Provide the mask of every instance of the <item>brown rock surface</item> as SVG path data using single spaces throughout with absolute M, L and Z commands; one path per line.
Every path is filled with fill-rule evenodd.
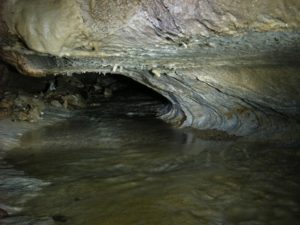
M 173 110 L 163 117 L 168 120 L 179 121 L 185 118 L 182 126 L 225 130 L 235 134 L 245 134 L 263 127 L 272 127 L 277 129 L 288 123 L 298 123 L 300 102 L 299 77 L 300 2 L 296 0 L 262 0 L 254 1 L 232 0 L 157 0 L 151 1 L 141 0 L 127 1 L 66 0 L 62 1 L 52 0 L 42 1 L 34 0 L 1 1 L 2 17 L 0 21 L 1 55 L 4 60 L 14 65 L 23 73 L 34 76 L 63 73 L 68 74 L 76 72 L 120 73 L 150 87 L 166 97 L 173 103 Z

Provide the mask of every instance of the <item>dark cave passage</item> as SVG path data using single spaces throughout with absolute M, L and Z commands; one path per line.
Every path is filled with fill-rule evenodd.
M 235 1 L 221 0 L 176 1 L 116 0 L 0 0 L 0 225 L 262 225 L 282 225 L 299 224 L 300 218 L 300 44 L 300 1 L 292 0 Z
M 4 103 L 0 106 L 5 113 L 1 116 L 7 116 L 12 115 L 13 119 L 32 122 L 37 120 L 43 116 L 34 114 L 41 114 L 44 109 L 48 107 L 53 107 L 71 110 L 97 108 L 112 113 L 122 113 L 130 115 L 155 116 L 160 116 L 166 113 L 170 110 L 171 106 L 170 102 L 164 97 L 150 88 L 137 82 L 132 79 L 122 75 L 89 73 L 81 74 L 48 76 L 38 78 L 25 76 L 20 74 L 12 68 L 3 67 L 0 83 L 1 90 L 0 97 Z M 111 102 L 110 107 L 102 108 L 102 105 Z

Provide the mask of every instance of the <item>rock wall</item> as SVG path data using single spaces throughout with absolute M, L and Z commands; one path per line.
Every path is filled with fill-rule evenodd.
M 3 17 L 11 33 L 18 35 L 29 48 L 39 52 L 49 53 L 58 55 L 83 54 L 94 50 L 101 51 L 101 47 L 121 45 L 121 46 L 135 46 L 138 42 L 141 46 L 150 48 L 154 44 L 166 44 L 166 40 L 175 42 L 188 44 L 198 38 L 213 35 L 237 34 L 249 31 L 276 31 L 297 30 L 300 22 L 299 12 L 300 4 L 298 0 L 263 0 L 257 1 L 229 0 L 190 0 L 186 1 L 178 0 L 156 0 L 152 1 L 140 0 L 124 0 L 114 1 L 104 0 L 100 1 L 92 0 L 66 0 L 62 1 L 52 0 L 43 1 L 35 0 L 6 0 L 3 4 Z
M 254 1 L 232 0 L 155 0 L 151 1 L 139 0 L 98 1 L 94 0 L 5 0 L 0 3 L 2 9 L 0 26 L 1 48 L 2 59 L 14 65 L 23 73 L 34 76 L 42 76 L 46 74 L 71 74 L 75 72 L 98 72 L 123 74 L 157 91 L 169 99 L 173 104 L 173 110 L 163 117 L 183 126 L 190 126 L 202 129 L 218 129 L 241 135 L 248 134 L 262 128 L 270 128 L 277 129 L 299 121 L 300 92 L 299 88 L 300 48 L 300 2 L 296 0 L 260 0 Z

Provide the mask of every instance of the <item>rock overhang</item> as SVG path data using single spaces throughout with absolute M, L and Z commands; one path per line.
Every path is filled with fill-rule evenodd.
M 219 129 L 242 135 L 261 127 L 276 126 L 277 121 L 296 120 L 299 114 L 300 95 L 298 87 L 300 83 L 299 72 L 299 31 L 300 19 L 298 15 L 300 4 L 296 1 L 271 1 L 247 2 L 239 0 L 231 1 L 158 1 L 83 1 L 47 1 L 43 3 L 36 1 L 3 1 L 2 24 L 9 29 L 1 29 L 2 58 L 16 66 L 21 72 L 36 76 L 61 73 L 70 74 L 77 72 L 121 73 L 157 91 L 169 99 L 175 107 L 165 118 L 182 122 L 182 126 L 192 126 L 198 128 Z

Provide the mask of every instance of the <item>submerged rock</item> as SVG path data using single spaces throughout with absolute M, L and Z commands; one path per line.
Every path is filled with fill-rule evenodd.
M 52 216 L 52 219 L 57 222 L 67 222 L 68 221 L 66 216 L 59 214 L 55 214 L 57 215 Z
M 5 218 L 9 216 L 7 212 L 3 209 L 0 208 L 0 219 Z

